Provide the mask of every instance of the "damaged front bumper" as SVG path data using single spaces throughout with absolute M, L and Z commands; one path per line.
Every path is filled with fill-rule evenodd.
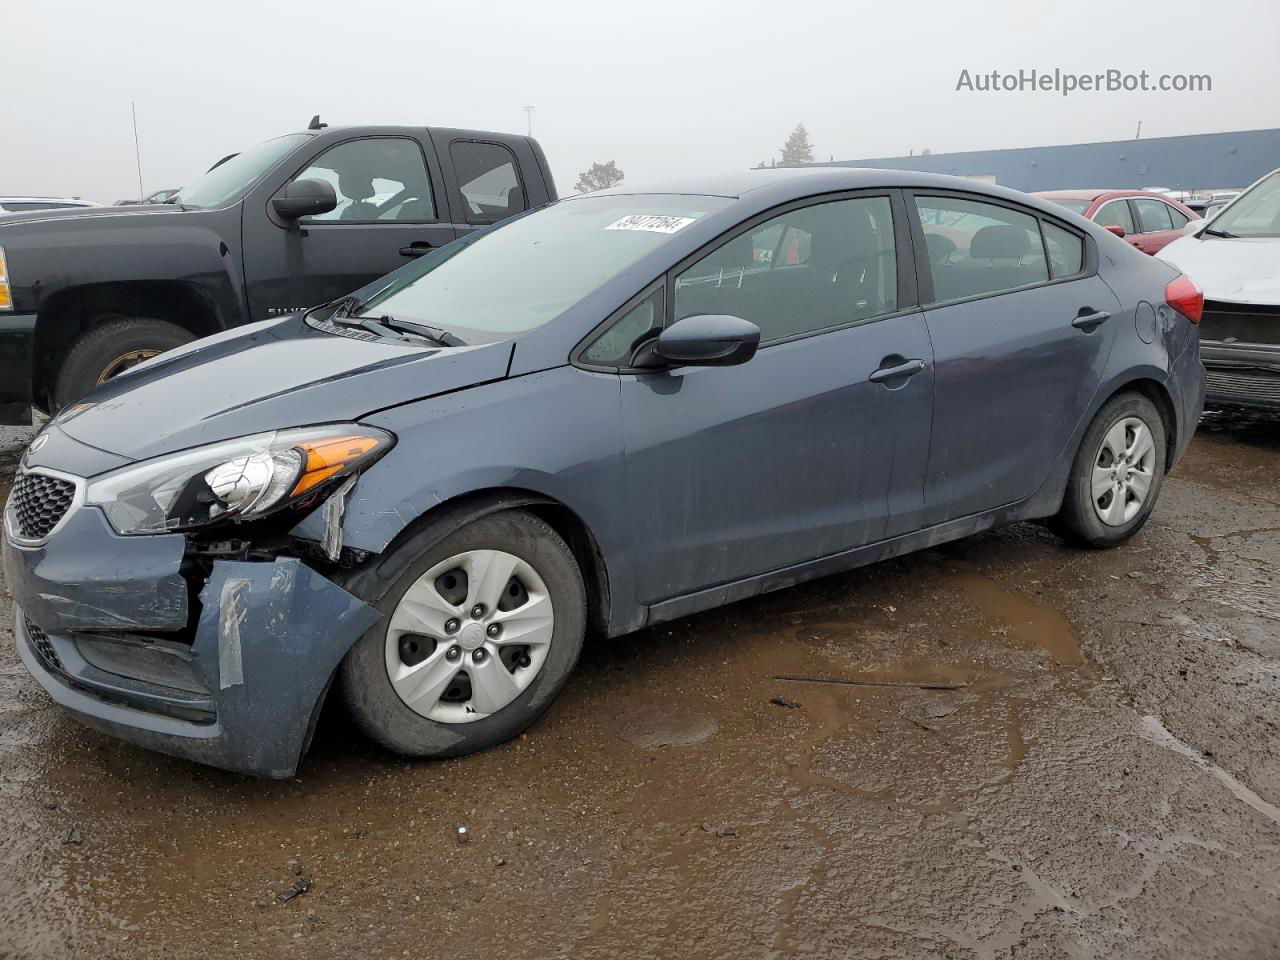
M 1201 340 L 1201 354 L 1206 370 L 1207 400 L 1216 404 L 1249 406 L 1270 409 L 1280 409 L 1280 344 L 1269 344 L 1209 341 Z
M 23 664 L 55 700 L 85 724 L 140 746 L 238 772 L 278 778 L 293 776 L 307 746 L 325 692 L 341 660 L 355 641 L 380 619 L 380 613 L 295 557 L 280 557 L 267 561 L 214 559 L 202 583 L 186 564 L 186 538 L 180 535 L 119 536 L 98 508 L 81 506 L 45 545 L 24 547 L 3 538 L 7 585 L 15 600 L 14 634 Z

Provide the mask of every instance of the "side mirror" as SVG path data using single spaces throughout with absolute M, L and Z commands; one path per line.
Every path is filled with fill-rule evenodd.
M 654 343 L 652 350 L 655 359 L 674 365 L 709 366 L 729 366 L 745 363 L 754 356 L 760 341 L 760 330 L 755 324 L 734 316 L 709 314 L 685 317 L 663 330 Z
M 278 216 L 285 220 L 291 221 L 307 216 L 315 216 L 334 210 L 337 205 L 337 197 L 333 185 L 326 181 L 317 179 L 304 179 L 291 182 L 272 201 L 273 209 Z
M 1126 231 L 1124 227 L 1119 225 L 1107 225 L 1105 229 L 1116 236 L 1122 238 L 1126 236 Z
M 1202 218 L 1191 220 L 1185 224 L 1181 231 L 1182 235 L 1194 235 L 1207 225 L 1207 219 Z

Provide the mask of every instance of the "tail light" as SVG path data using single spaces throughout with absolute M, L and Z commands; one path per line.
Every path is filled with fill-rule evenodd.
M 1188 276 L 1184 274 L 1178 276 L 1165 287 L 1165 299 L 1168 305 L 1184 316 L 1193 324 L 1200 324 L 1204 306 L 1204 294 L 1197 284 Z

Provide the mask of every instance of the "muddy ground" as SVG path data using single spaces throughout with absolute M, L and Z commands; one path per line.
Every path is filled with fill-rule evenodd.
M 297 780 L 258 782 L 151 754 L 77 727 L 22 670 L 12 648 L 7 595 L 0 599 L 0 957 L 142 957 L 689 958 L 1280 957 L 1280 419 L 1211 414 L 1164 490 L 1152 523 L 1128 546 L 1105 554 L 1070 550 L 1039 526 L 1021 525 L 586 648 L 575 678 L 548 716 L 515 743 L 462 761 L 407 763 L 367 745 L 338 710 L 329 710 Z M 306 876 L 310 890 L 282 904 L 275 896 Z

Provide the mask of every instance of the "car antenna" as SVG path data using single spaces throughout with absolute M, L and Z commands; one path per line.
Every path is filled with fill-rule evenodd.
M 320 130 L 326 128 L 329 124 L 321 122 L 318 114 L 313 116 L 309 124 L 307 129 L 312 130 Z

